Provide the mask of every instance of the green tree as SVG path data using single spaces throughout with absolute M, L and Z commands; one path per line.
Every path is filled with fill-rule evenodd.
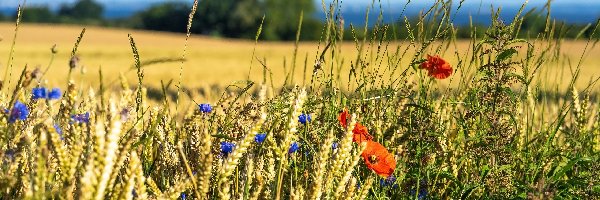
M 527 38 L 531 37 L 535 38 L 538 34 L 543 32 L 546 26 L 546 17 L 542 12 L 534 10 L 530 11 L 524 15 L 524 19 L 521 26 L 521 32 L 519 33 L 519 37 L 523 37 Z
M 264 15 L 265 19 L 261 38 L 268 40 L 294 40 L 296 36 L 297 28 L 301 12 L 304 12 L 303 28 L 301 35 L 301 39 L 318 39 L 322 25 L 320 21 L 314 18 L 315 7 L 313 0 L 292 0 L 288 1 L 274 0 L 206 0 L 200 2 L 199 9 L 199 13 L 194 30 L 202 34 L 221 35 L 227 37 L 248 38 L 253 39 Z
M 205 34 L 216 35 L 221 35 L 226 37 L 247 38 L 253 38 L 262 18 L 264 11 L 264 2 L 257 0 L 206 0 L 200 2 L 198 13 L 194 27 L 194 31 Z
M 193 26 L 191 30 L 194 33 L 200 33 L 205 34 L 239 38 L 249 38 L 253 37 L 260 23 L 264 9 L 258 9 L 262 6 L 258 0 L 206 0 L 200 2 L 194 20 Z M 142 23 L 136 27 L 145 29 L 178 32 L 185 32 L 186 30 L 188 15 L 190 11 L 190 5 L 185 3 L 177 2 L 170 2 L 162 4 L 155 5 L 136 15 L 135 18 L 139 18 Z
M 32 7 L 24 7 L 22 14 L 21 21 L 24 22 L 48 23 L 52 23 L 56 21 L 56 15 L 46 6 L 36 6 Z M 13 17 L 13 19 L 16 19 L 16 13 Z
M 67 4 L 63 4 L 60 8 L 58 14 L 63 17 L 79 20 L 101 20 L 104 9 L 102 5 L 93 0 L 79 0 L 71 5 Z
M 313 18 L 315 8 L 313 0 L 293 0 L 289 1 L 273 0 L 265 0 L 266 8 L 265 12 L 266 16 L 264 30 L 264 38 L 270 40 L 294 40 L 296 35 L 299 20 L 301 12 L 304 12 L 304 21 L 303 19 L 304 30 L 302 36 L 307 39 L 318 39 L 318 35 L 320 35 L 320 26 L 317 20 Z M 314 33 L 315 27 L 317 36 L 314 38 L 315 31 Z
M 244 38 L 253 39 L 264 15 L 266 17 L 261 38 L 269 40 L 294 40 L 296 34 L 299 17 L 301 12 L 304 11 L 303 29 L 301 36 L 302 39 L 318 39 L 322 25 L 321 22 L 313 17 L 314 7 L 312 0 L 276 1 L 278 0 L 204 0 L 199 3 L 191 31 L 194 33 L 236 38 Z M 162 4 L 153 6 L 135 16 L 141 22 L 136 28 L 165 31 L 185 32 L 190 5 L 185 3 L 169 2 Z
M 185 32 L 187 22 L 188 14 L 190 11 L 189 5 L 182 3 L 172 2 L 168 2 L 163 4 L 155 5 L 141 12 L 135 16 L 140 19 L 141 23 L 135 27 L 144 29 L 164 31 L 177 32 Z

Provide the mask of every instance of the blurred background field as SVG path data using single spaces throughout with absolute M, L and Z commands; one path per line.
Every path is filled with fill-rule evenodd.
M 142 62 L 166 61 L 144 67 L 145 85 L 158 91 L 162 82 L 182 82 L 184 87 L 197 91 L 201 88 L 220 88 L 249 79 L 255 82 L 262 82 L 266 63 L 269 81 L 278 86 L 303 85 L 311 80 L 314 65 L 326 45 L 323 37 L 329 1 L 307 0 L 297 0 L 286 3 L 275 0 L 258 1 L 246 0 L 200 1 L 192 26 L 185 63 L 181 64 L 184 46 L 187 17 L 192 1 L 172 1 L 154 0 L 150 1 L 72 0 L 47 1 L 33 0 L 24 5 L 22 18 L 16 42 L 14 60 L 9 81 L 16 81 L 16 76 L 26 64 L 30 70 L 37 68 L 46 69 L 52 57 L 51 49 L 55 44 L 58 51 L 47 76 L 49 86 L 59 86 L 63 84 L 73 46 L 82 29 L 88 28 L 77 53 L 80 66 L 73 75 L 75 81 L 85 87 L 99 87 L 99 69 L 103 71 L 105 83 L 116 89 L 119 84 L 119 76 L 123 73 L 131 85 L 137 81 L 127 34 L 131 33 L 137 43 Z M 397 51 L 406 58 L 397 63 L 378 60 L 377 66 L 388 71 L 408 69 L 411 57 L 421 45 L 408 33 L 433 32 L 427 29 L 417 30 L 419 21 L 432 19 L 420 19 L 436 1 L 431 0 L 407 3 L 407 1 L 384 1 L 376 2 L 351 0 L 342 2 L 338 11 L 343 19 L 340 26 L 344 26 L 342 44 L 335 46 L 336 64 L 325 66 L 323 72 L 335 72 L 342 83 L 346 83 L 352 66 L 356 66 L 359 49 L 363 48 L 360 57 L 364 60 L 373 60 L 380 44 L 385 54 L 392 55 Z M 589 44 L 586 39 L 590 37 L 600 38 L 592 33 L 599 15 L 600 2 L 588 0 L 575 2 L 556 0 L 549 7 L 554 13 L 548 18 L 555 31 L 551 37 L 561 38 L 558 45 L 535 49 L 537 53 L 549 48 L 558 62 L 547 62 L 541 67 L 536 80 L 542 91 L 566 91 L 575 69 L 580 65 L 580 76 L 576 85 L 583 88 L 600 73 L 600 49 L 595 48 L 595 39 Z M 472 49 L 471 34 L 476 34 L 476 38 L 482 38 L 490 24 L 491 11 L 501 8 L 498 18 L 510 23 L 523 2 L 456 1 L 449 4 L 453 13 L 451 20 L 455 29 L 455 40 L 436 41 L 427 51 L 437 52 L 454 66 L 458 67 L 455 73 L 468 75 L 474 70 L 461 68 L 458 61 L 467 59 Z M 518 37 L 535 42 L 535 38 L 545 32 L 546 16 L 545 9 L 547 0 L 532 0 L 524 8 L 526 13 Z M 0 9 L 0 55 L 9 55 L 15 28 L 16 11 L 20 1 L 1 1 Z M 370 39 L 379 27 L 389 27 L 385 41 L 379 43 Z M 440 81 L 439 87 L 452 87 L 461 84 L 455 79 Z M 301 15 L 302 19 L 297 52 L 295 53 L 296 34 Z M 255 35 L 263 22 L 260 36 L 255 44 Z M 0 59 L 0 67 L 6 67 L 7 61 Z M 357 86 L 350 84 L 338 86 L 342 88 Z M 184 70 L 180 79 L 181 65 Z
M 55 44 L 58 51 L 55 60 L 48 73 L 48 85 L 62 85 L 69 68 L 69 59 L 73 46 L 83 27 L 87 27 L 85 35 L 78 49 L 80 64 L 84 68 L 78 68 L 73 79 L 82 84 L 97 87 L 99 82 L 98 71 L 101 67 L 105 77 L 105 83 L 118 83 L 119 74 L 124 73 L 132 84 L 137 81 L 127 34 L 132 33 L 140 52 L 142 62 L 159 59 L 178 59 L 182 57 L 185 34 L 76 25 L 22 24 L 17 39 L 12 74 L 17 75 L 26 64 L 30 70 L 38 67 L 45 69 L 52 58 L 51 47 Z M 224 86 L 247 78 L 252 62 L 251 80 L 260 82 L 263 77 L 263 68 L 258 60 L 266 60 L 267 66 L 272 73 L 275 85 L 283 84 L 287 75 L 291 75 L 294 46 L 294 42 L 260 41 L 256 45 L 252 40 L 218 38 L 194 35 L 190 39 L 183 71 L 183 86 L 190 88 L 197 88 L 215 85 Z M 560 47 L 560 56 L 567 58 L 541 67 L 540 79 L 546 89 L 553 89 L 557 86 L 567 87 L 572 71 L 581 59 L 581 75 L 577 85 L 584 86 L 600 73 L 600 48 L 594 48 L 584 40 L 564 40 Z M 309 82 L 318 51 L 323 49 L 325 45 L 318 42 L 302 41 L 299 44 L 293 83 L 288 78 L 288 84 L 302 84 L 304 80 Z M 151 87 L 159 87 L 161 81 L 179 80 L 181 61 L 153 64 L 144 68 L 145 84 Z M 463 57 L 470 47 L 470 40 L 457 40 L 451 44 L 442 56 L 456 66 L 456 51 Z M 0 26 L 0 35 L 3 39 L 0 43 L 0 55 L 8 55 L 14 30 L 14 24 L 3 22 Z M 340 73 L 347 74 L 350 67 L 350 62 L 357 57 L 356 43 L 348 41 L 342 45 L 341 54 L 346 59 Z M 411 45 L 409 41 L 394 41 L 387 44 L 390 51 L 395 51 L 397 46 L 402 52 Z M 408 67 L 409 60 L 404 60 L 398 67 L 403 69 Z M 373 51 L 377 48 L 375 44 L 364 49 Z M 414 55 L 414 48 L 409 48 L 407 55 Z M 450 80 L 441 81 L 441 85 L 448 85 Z M 251 61 L 254 48 L 256 48 L 254 61 Z M 5 61 L 1 60 L 2 68 L 5 68 Z M 361 56 L 367 56 L 367 50 Z M 342 75 L 341 80 L 348 78 Z M 16 75 L 11 80 L 16 81 Z M 382 66 L 388 65 L 383 61 Z M 305 63 L 307 68 L 304 74 Z

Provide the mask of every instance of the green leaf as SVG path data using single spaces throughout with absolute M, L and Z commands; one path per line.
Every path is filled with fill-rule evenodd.
M 528 43 L 528 41 L 524 39 L 515 39 L 510 41 L 509 40 L 508 44 L 523 43 Z
M 580 162 L 590 162 L 592 159 L 588 157 L 583 157 L 585 158 L 578 158 L 570 160 L 567 164 L 559 169 L 558 170 L 552 177 L 552 181 L 556 181 L 562 178 L 568 171 L 572 170 L 573 166 Z
M 490 170 L 489 166 L 487 165 L 483 165 L 480 174 L 481 178 L 482 176 L 481 180 L 484 181 L 485 177 L 486 177 Z
M 458 185 L 460 189 L 461 188 L 463 187 L 463 186 L 461 182 L 452 174 L 446 171 L 443 171 L 439 173 L 439 175 L 441 178 L 445 178 L 452 181 L 452 183 L 454 183 Z
M 466 188 L 463 192 L 460 199 L 467 199 L 473 191 L 475 189 L 479 186 L 477 185 L 471 185 L 473 186 L 469 186 L 467 189 Z
M 600 193 L 600 185 L 597 185 L 592 187 L 592 191 L 595 193 Z
M 496 61 L 503 61 L 511 57 L 516 53 L 517 53 L 517 50 L 510 48 L 511 49 L 507 49 L 502 52 L 496 57 Z

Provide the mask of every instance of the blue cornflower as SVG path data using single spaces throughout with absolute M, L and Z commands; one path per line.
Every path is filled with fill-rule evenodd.
M 288 151 L 289 154 L 291 154 L 295 152 L 299 149 L 299 146 L 297 142 L 293 142 L 290 146 L 289 150 Z
M 186 194 L 185 193 L 181 193 L 181 197 L 180 195 L 181 200 L 186 200 Z
M 40 87 L 36 88 L 33 88 L 32 91 L 32 99 L 36 100 L 38 99 L 42 99 L 47 97 L 47 92 L 46 88 Z
M 54 124 L 54 128 L 55 130 L 59 135 L 62 140 L 63 138 L 63 132 L 59 125 L 58 124 Z
M 417 196 L 418 200 L 421 200 L 425 199 L 428 193 L 427 189 L 425 188 L 420 188 L 419 192 Z M 411 189 L 410 191 L 410 195 L 413 196 L 414 196 L 416 192 L 415 189 Z
M 53 126 L 55 130 L 58 134 L 62 134 L 62 130 L 58 124 L 54 124 Z
M 62 93 L 60 89 L 58 88 L 53 88 L 49 93 L 48 91 L 47 99 L 51 100 L 60 99 L 62 97 Z
M 388 177 L 384 179 L 380 179 L 380 185 L 383 187 L 389 186 L 395 188 L 399 187 L 397 186 L 399 185 L 395 183 L 396 181 L 396 177 L 392 175 L 388 176 Z
M 338 148 L 339 143 L 338 142 L 334 142 L 332 145 L 332 150 L 334 150 Z
M 311 116 L 310 114 L 306 114 L 302 113 L 302 114 L 298 116 L 298 121 L 302 124 L 306 124 L 307 122 L 311 122 L 312 120 Z
M 15 150 L 9 149 L 7 149 L 4 153 L 5 158 L 8 158 L 8 160 L 13 161 L 14 161 L 15 157 L 14 158 L 15 154 Z
M 265 141 L 267 135 L 265 134 L 267 133 L 259 133 L 261 134 L 257 134 L 254 139 L 256 141 L 254 142 L 260 143 L 264 142 L 264 139 Z
M 89 111 L 85 113 L 72 115 L 71 117 L 75 122 L 80 123 L 89 123 L 90 117 Z
M 22 121 L 26 120 L 29 114 L 29 110 L 26 105 L 22 103 L 19 101 L 17 101 L 14 105 L 12 109 L 9 114 L 9 118 L 8 121 L 9 123 L 13 123 L 17 120 L 21 120 Z
M 425 199 L 428 193 L 427 189 L 426 188 L 422 188 L 419 193 L 418 198 L 420 200 Z
M 227 155 L 232 152 L 235 146 L 235 144 L 234 143 L 226 142 L 221 142 L 221 150 L 222 154 Z
M 200 104 L 199 107 L 200 111 L 204 113 L 210 113 L 212 110 L 212 108 L 210 104 Z

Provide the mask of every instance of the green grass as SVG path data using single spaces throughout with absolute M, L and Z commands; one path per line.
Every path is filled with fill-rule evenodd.
M 403 41 L 390 41 L 388 31 L 391 27 L 380 25 L 367 38 L 355 38 L 351 54 L 341 37 L 343 31 L 335 16 L 338 9 L 332 9 L 322 39 L 309 57 L 292 48 L 288 56 L 298 65 L 286 65 L 282 71 L 274 71 L 276 65 L 252 50 L 245 59 L 255 54 L 253 69 L 261 76 L 242 81 L 232 76 L 228 87 L 217 92 L 211 100 L 188 89 L 185 74 L 192 65 L 183 62 L 182 84 L 173 85 L 168 80 L 147 78 L 155 68 L 145 67 L 144 39 L 138 40 L 136 33 L 130 34 L 127 52 L 116 51 L 116 55 L 130 58 L 128 68 L 134 63 L 135 78 L 106 79 L 120 76 L 104 68 L 96 80 L 81 77 L 81 65 L 74 65 L 72 80 L 64 76 L 49 84 L 29 67 L 6 83 L 0 95 L 0 106 L 9 110 L 0 117 L 0 197 L 4 199 L 171 199 L 178 198 L 197 199 L 492 199 L 595 199 L 600 197 L 600 114 L 595 82 L 582 86 L 577 80 L 582 76 L 591 77 L 583 66 L 597 40 L 578 41 L 584 51 L 577 60 L 561 51 L 563 41 L 554 39 L 552 23 L 547 24 L 547 32 L 535 38 L 516 38 L 522 18 L 518 14 L 510 25 L 495 20 L 484 35 L 473 35 L 464 51 L 453 51 L 456 43 L 447 2 L 439 2 L 417 23 L 393 28 L 406 30 L 412 36 Z M 361 156 L 364 146 L 352 142 L 352 130 L 341 126 L 336 117 L 345 107 L 353 116 L 350 128 L 357 122 L 367 127 L 369 133 L 393 155 L 397 164 L 393 175 L 396 179 L 386 185 L 380 183 L 385 180 L 368 168 Z M 431 78 L 420 66 L 428 55 L 441 55 L 455 70 L 447 80 Z M 36 87 L 53 87 L 69 81 L 60 100 L 32 99 L 32 89 Z M 13 120 L 21 106 L 14 106 L 16 101 L 25 103 L 29 113 L 25 120 Z M 50 70 L 67 70 L 69 58 L 58 57 Z M 223 153 L 220 146 L 224 141 L 236 144 L 231 153 Z M 87 47 L 88 29 L 72 56 Z M 557 73 L 546 67 L 561 63 L 568 73 Z M 197 104 L 211 103 L 212 112 L 201 112 Z M 305 124 L 298 121 L 300 114 L 310 114 L 313 120 Z M 193 37 L 183 57 L 193 57 Z M 255 135 L 266 133 L 265 142 L 255 142 Z M 170 60 L 180 67 L 180 51 Z M 288 153 L 292 143 L 300 144 L 297 152 Z M 16 42 L 15 61 L 19 60 L 19 42 Z M 89 122 L 81 119 L 86 112 L 90 114 Z M 175 89 L 181 92 L 178 99 L 173 98 Z

